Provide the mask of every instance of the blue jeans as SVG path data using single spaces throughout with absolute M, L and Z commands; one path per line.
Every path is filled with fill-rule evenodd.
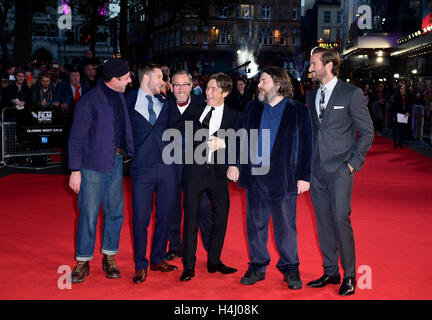
M 101 203 L 103 208 L 102 245 L 102 253 L 108 255 L 114 255 L 118 253 L 119 245 L 119 240 L 123 219 L 123 160 L 121 155 L 116 154 L 114 166 L 112 172 L 101 172 L 85 169 L 81 169 L 81 182 L 80 191 L 78 197 L 78 205 L 80 213 L 78 223 L 76 243 L 76 261 L 88 261 L 93 259 L 95 242 L 97 221 Z
M 254 271 L 265 272 L 270 260 L 270 256 L 267 248 L 268 236 L 268 228 L 270 217 L 272 215 L 275 241 L 280 258 L 277 264 L 278 270 L 283 274 L 292 270 L 298 269 L 299 265 L 296 223 L 296 208 L 297 196 L 287 194 L 281 201 L 274 201 L 266 188 L 262 186 L 259 188 L 250 188 L 246 190 L 247 200 L 247 231 L 249 254 L 250 256 L 249 269 Z

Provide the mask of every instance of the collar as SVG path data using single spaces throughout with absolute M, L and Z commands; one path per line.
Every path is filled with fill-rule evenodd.
M 186 102 L 182 103 L 177 102 L 177 106 L 180 107 L 184 107 L 189 105 L 191 98 L 190 96 L 189 96 Z
M 335 76 L 333 79 L 326 84 L 324 85 L 322 85 L 321 83 L 320 88 L 325 87 L 326 91 L 332 91 L 336 85 L 338 80 L 339 79 Z

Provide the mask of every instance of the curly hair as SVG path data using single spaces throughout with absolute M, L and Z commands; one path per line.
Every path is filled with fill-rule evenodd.
M 286 71 L 282 68 L 277 66 L 270 66 L 262 69 L 262 73 L 267 73 L 265 74 L 271 75 L 270 76 L 275 84 L 279 84 L 279 88 L 278 93 L 284 97 L 292 98 L 294 95 L 294 89 L 292 85 L 291 80 L 289 76 Z

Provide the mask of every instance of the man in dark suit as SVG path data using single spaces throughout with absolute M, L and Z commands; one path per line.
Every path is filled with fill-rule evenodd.
M 267 67 L 262 70 L 258 86 L 259 92 L 258 100 L 250 102 L 243 113 L 237 128 L 247 131 L 247 139 L 242 140 L 250 143 L 241 143 L 238 149 L 241 157 L 237 157 L 237 166 L 230 166 L 227 175 L 229 179 L 235 181 L 239 180 L 239 186 L 246 188 L 247 204 L 247 235 L 250 260 L 247 272 L 241 279 L 241 284 L 252 285 L 259 281 L 264 280 L 266 269 L 270 262 L 270 256 L 267 249 L 268 231 L 268 224 L 272 215 L 275 240 L 280 257 L 277 267 L 282 274 L 290 289 L 302 289 L 302 283 L 299 271 L 299 265 L 296 224 L 296 211 L 297 199 L 299 195 L 309 190 L 312 159 L 312 128 L 309 110 L 302 104 L 290 98 L 295 93 L 288 75 L 281 67 Z M 248 161 L 244 162 L 240 158 L 246 154 Z M 259 136 L 254 137 L 253 132 L 259 132 Z
M 206 103 L 203 96 L 199 96 L 191 95 L 192 85 L 192 76 L 186 71 L 182 70 L 177 72 L 173 75 L 171 84 L 173 95 L 168 96 L 168 101 L 170 113 L 170 125 L 178 121 L 183 113 L 190 107 L 204 110 Z M 182 164 L 176 164 L 176 168 L 178 180 L 178 186 L 176 195 L 172 195 L 175 199 L 175 208 L 172 216 L 172 220 L 169 226 L 169 249 L 164 259 L 169 261 L 182 256 L 181 222 L 182 218 L 182 206 L 181 199 L 182 191 L 181 184 Z M 204 247 L 208 252 L 208 247 L 212 225 L 209 200 L 204 192 L 201 203 L 200 224 L 200 229 Z M 180 142 L 185 143 L 184 138 Z
M 189 107 L 180 119 L 177 127 L 183 131 L 187 125 L 193 124 L 193 136 L 203 138 L 204 141 L 194 141 L 193 147 L 193 158 L 192 163 L 188 163 L 188 157 L 192 155 L 187 154 L 183 168 L 182 180 L 184 196 L 183 258 L 182 256 L 184 270 L 180 278 L 181 282 L 191 280 L 195 273 L 197 238 L 200 214 L 200 209 L 203 193 L 206 193 L 211 202 L 212 218 L 213 225 L 208 250 L 207 269 L 209 273 L 219 272 L 223 274 L 229 274 L 238 271 L 223 264 L 220 258 L 226 232 L 229 208 L 229 198 L 228 181 L 226 175 L 227 168 L 226 157 L 225 130 L 234 128 L 239 118 L 239 113 L 226 105 L 224 101 L 232 89 L 232 79 L 224 73 L 218 73 L 211 76 L 206 89 L 207 105 L 204 109 L 199 105 Z M 208 149 L 202 149 L 203 144 L 207 144 Z M 207 151 L 203 155 L 202 150 Z
M 60 84 L 58 88 L 57 93 L 60 103 L 61 108 L 67 111 L 71 115 L 73 115 L 76 105 L 81 97 L 89 91 L 89 89 L 85 83 L 80 80 L 80 74 L 78 70 L 72 70 L 69 76 L 69 80 L 65 81 Z
M 340 255 L 344 276 L 339 292 L 342 296 L 354 294 L 356 283 L 355 249 L 353 232 L 350 219 L 354 170 L 359 171 L 365 160 L 366 153 L 372 145 L 374 131 L 366 100 L 361 89 L 346 83 L 337 78 L 340 64 L 339 54 L 336 50 L 316 47 L 312 50 L 309 69 L 314 80 L 320 83 L 319 87 L 309 92 L 307 96 L 307 102 L 312 114 L 315 141 L 311 185 L 311 196 L 316 216 L 319 242 L 323 258 L 324 276 L 308 283 L 309 287 L 323 287 L 329 284 L 339 284 L 341 280 L 339 272 L 338 261 Z M 356 131 L 359 137 L 356 142 Z
M 153 209 L 153 197 L 156 192 L 156 222 L 150 257 L 150 270 L 168 272 L 178 268 L 165 262 L 165 255 L 168 238 L 168 228 L 174 208 L 174 200 L 172 196 L 176 193 L 177 179 L 174 165 L 167 165 L 163 162 L 162 153 L 165 144 L 162 139 L 163 132 L 167 129 L 169 120 L 169 109 L 165 99 L 159 95 L 163 84 L 161 66 L 149 63 L 141 67 L 138 71 L 138 76 L 140 83 L 140 88 L 126 95 L 134 138 L 134 156 L 131 162 L 133 221 L 135 273 L 132 281 L 137 284 L 144 282 L 146 278 L 149 261 L 146 257 L 148 229 Z

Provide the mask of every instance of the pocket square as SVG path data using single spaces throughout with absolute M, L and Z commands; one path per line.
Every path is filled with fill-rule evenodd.
M 334 109 L 344 109 L 344 106 L 334 106 Z

